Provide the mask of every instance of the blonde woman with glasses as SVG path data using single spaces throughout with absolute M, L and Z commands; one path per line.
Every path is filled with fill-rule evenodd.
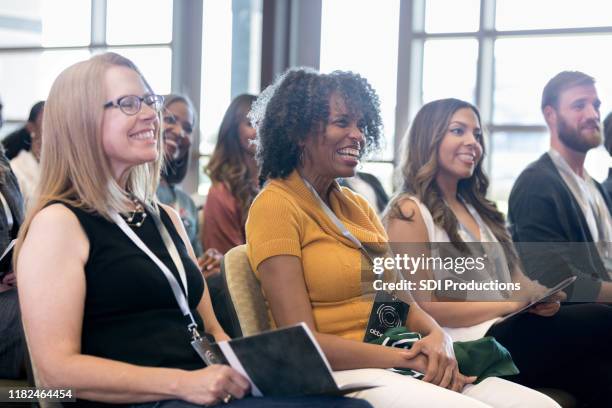
M 269 400 L 242 399 L 248 392 L 249 382 L 235 370 L 223 365 L 205 365 L 189 342 L 205 348 L 204 330 L 218 340 L 227 339 L 212 310 L 207 288 L 179 216 L 171 207 L 156 204 L 155 194 L 163 161 L 159 114 L 164 100 L 155 94 L 132 62 L 116 54 L 106 53 L 76 64 L 63 71 L 53 84 L 46 107 L 43 126 L 46 139 L 41 156 L 42 176 L 35 202 L 26 217 L 15 255 L 24 325 L 34 367 L 41 386 L 75 389 L 78 407 L 93 403 L 138 404 L 167 407 L 188 407 L 229 402 L 229 406 L 255 407 L 270 404 Z M 338 406 L 349 400 L 331 399 L 319 401 L 304 404 Z

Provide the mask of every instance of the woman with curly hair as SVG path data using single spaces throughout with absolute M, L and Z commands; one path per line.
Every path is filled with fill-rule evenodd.
M 250 398 L 248 379 L 229 366 L 217 364 L 206 365 L 194 347 L 206 333 L 218 341 L 228 339 L 213 313 L 207 288 L 179 215 L 170 207 L 158 203 L 155 194 L 163 161 L 159 119 L 164 97 L 156 95 L 133 63 L 118 54 L 105 53 L 70 66 L 61 73 L 51 87 L 44 115 L 45 142 L 42 153 L 42 177 L 37 198 L 21 228 L 15 256 L 19 281 L 19 294 L 25 332 L 38 383 L 45 388 L 73 388 L 77 399 L 75 407 L 136 406 L 140 408 L 191 408 L 224 404 L 228 407 L 364 407 L 362 401 L 323 396 Z
M 502 317 L 525 307 L 533 296 L 546 290 L 523 275 L 502 213 L 486 197 L 489 182 L 482 168 L 485 151 L 483 133 L 479 112 L 475 106 L 457 99 L 444 99 L 428 103 L 418 112 L 404 141 L 405 154 L 400 165 L 401 190 L 391 201 L 383 218 L 391 243 L 405 253 L 435 251 L 452 246 L 466 254 L 482 249 L 488 258 L 486 279 L 520 283 L 521 290 L 510 297 L 491 291 L 463 295 L 465 301 L 450 301 L 459 293 L 423 293 L 421 306 L 442 325 L 455 341 L 469 341 L 492 335 L 510 351 L 521 373 L 513 379 L 529 387 L 553 387 L 567 390 L 587 402 L 607 401 L 611 398 L 612 378 L 607 368 L 594 373 L 597 367 L 610 367 L 612 354 L 607 350 L 612 339 L 612 308 L 596 304 L 560 305 L 565 296 L 560 293 L 520 314 L 498 323 Z M 442 270 L 424 271 L 431 278 L 467 279 Z M 566 375 L 571 371 L 592 373 L 581 377 Z M 590 353 L 568 352 L 592 349 Z
M 307 69 L 289 70 L 261 95 L 253 107 L 250 116 L 258 131 L 258 162 L 260 166 L 260 182 L 267 183 L 252 204 L 246 226 L 249 261 L 260 281 L 277 326 L 289 326 L 303 321 L 311 328 L 333 368 L 338 381 L 374 381 L 383 386 L 352 394 L 378 407 L 469 407 L 504 406 L 519 400 L 531 406 L 555 406 L 552 401 L 528 389 L 497 378 L 488 378 L 477 385 L 470 385 L 476 378 L 463 376 L 458 370 L 449 336 L 415 302 L 410 305 L 406 325 L 424 335 L 409 351 L 362 342 L 373 303 L 372 294 L 362 291 L 362 262 L 371 262 L 361 254 L 384 255 L 387 249 L 387 236 L 376 214 L 363 197 L 339 186 L 335 178 L 354 176 L 362 156 L 378 147 L 382 135 L 378 96 L 368 82 L 358 74 L 336 71 L 328 75 Z M 383 369 L 392 367 L 413 369 L 425 374 L 424 382 Z M 404 300 L 412 302 L 405 292 Z
M 249 208 L 258 191 L 256 179 L 257 175 L 257 165 L 254 157 L 255 153 L 255 131 L 247 118 L 247 114 L 256 98 L 253 94 L 243 94 L 234 98 L 224 115 L 218 135 L 217 143 L 206 169 L 207 174 L 213 183 L 208 193 L 204 212 L 205 216 L 202 234 L 202 241 L 204 248 L 215 248 L 224 254 L 231 248 L 245 243 L 245 235 L 244 228 Z

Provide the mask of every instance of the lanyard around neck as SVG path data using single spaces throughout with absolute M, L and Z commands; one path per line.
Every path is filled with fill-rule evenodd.
M 303 182 L 307 186 L 319 203 L 320 206 L 328 217 L 342 233 L 347 238 L 356 245 L 357 245 L 359 249 L 366 257 L 373 266 L 375 264 L 374 259 L 360 241 L 350 232 L 329 207 L 321 198 L 316 190 L 306 179 L 302 177 Z M 392 301 L 396 301 L 401 298 L 404 303 L 409 303 L 413 302 L 412 297 L 408 291 L 404 291 L 401 293 L 396 290 L 387 291 L 391 296 Z M 391 268 L 394 280 L 402 276 L 394 267 Z M 381 291 L 377 291 L 374 304 L 373 305 L 373 311 L 376 306 L 377 299 L 381 296 Z
M 191 322 L 188 326 L 188 329 L 192 334 L 197 333 L 197 325 L 190 310 L 187 298 L 188 290 L 185 270 L 177 249 L 168 232 L 158 215 L 151 211 L 151 216 L 174 263 L 177 269 L 185 290 L 184 294 L 177 280 L 166 265 L 155 255 L 127 224 L 125 220 L 116 212 L 112 212 L 111 216 L 113 220 L 119 227 L 132 241 L 136 245 L 157 265 L 167 279 L 169 283 L 175 298 L 184 316 L 188 317 Z
M 322 199 L 312 184 L 302 177 L 303 182 L 309 189 L 317 200 L 320 206 L 328 217 L 340 231 L 344 237 L 345 237 L 355 244 L 370 261 L 374 264 L 373 258 L 368 252 L 359 239 L 356 238 L 345 226 L 342 222 Z

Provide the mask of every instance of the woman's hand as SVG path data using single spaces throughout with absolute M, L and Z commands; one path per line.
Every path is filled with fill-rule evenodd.
M 398 358 L 397 363 L 393 364 L 393 368 L 409 368 L 423 374 L 427 371 L 428 360 L 426 356 L 422 353 L 415 356 L 409 352 L 409 350 L 398 348 L 389 348 L 397 353 Z
M 199 267 L 203 274 L 205 278 L 207 278 L 213 275 L 220 273 L 220 263 L 223 256 L 219 251 L 213 248 L 209 248 L 198 260 Z
M 567 295 L 562 291 L 560 291 L 555 293 L 546 299 L 541 302 L 534 305 L 528 311 L 539 316 L 548 317 L 552 316 L 558 312 L 560 308 L 560 302 L 566 299 Z
M 422 339 L 414 343 L 411 349 L 407 351 L 408 355 L 415 359 L 421 353 L 427 357 L 427 366 L 423 380 L 445 388 L 452 389 L 462 387 L 466 383 L 473 382 L 476 378 L 466 377 L 459 373 L 458 366 L 453 350 L 452 339 L 446 333 L 441 330 L 435 330 Z
M 222 329 L 211 333 L 212 334 L 214 338 L 216 343 L 218 343 L 221 341 L 228 341 L 232 339 L 230 338 Z
M 4 276 L 0 283 L 0 292 L 3 292 L 12 289 L 16 287 L 17 281 L 16 276 L 14 272 L 10 272 Z
M 216 364 L 199 370 L 191 371 L 185 371 L 183 375 L 179 378 L 178 389 L 178 397 L 183 400 L 200 405 L 212 405 L 229 400 L 230 396 L 237 399 L 243 398 L 249 390 L 250 386 L 249 382 L 240 374 L 229 366 Z
M 399 363 L 394 366 L 397 367 L 407 367 L 423 374 L 427 374 L 428 362 L 428 358 L 422 353 L 415 357 L 407 352 L 410 350 L 397 349 L 400 359 Z M 440 384 L 439 385 L 457 392 L 461 392 L 465 384 L 473 383 L 477 377 L 469 377 L 462 374 L 456 370 L 453 374 L 450 382 L 446 385 Z

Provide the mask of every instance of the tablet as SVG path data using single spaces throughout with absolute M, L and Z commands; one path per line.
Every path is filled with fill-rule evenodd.
M 539 303 L 543 301 L 547 298 L 564 289 L 573 283 L 577 279 L 575 275 L 565 279 L 547 291 L 541 296 L 535 300 L 531 301 L 530 303 L 518 310 L 503 317 L 495 323 L 495 324 L 502 322 L 507 319 L 518 314 L 522 313 L 528 309 Z

